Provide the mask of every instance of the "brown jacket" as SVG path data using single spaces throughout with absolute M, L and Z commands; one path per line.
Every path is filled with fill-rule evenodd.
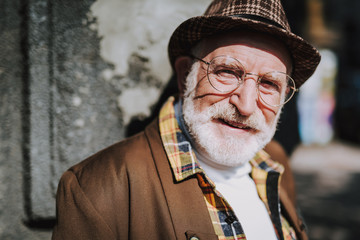
M 73 239 L 108 239 L 151 239 L 155 240 L 168 239 L 189 239 L 195 235 L 200 239 L 208 240 L 217 239 L 202 193 L 196 178 L 192 178 L 179 183 L 175 183 L 160 137 L 157 122 L 155 121 L 139 134 L 99 152 L 65 172 L 60 181 L 57 194 L 57 222 L 53 232 L 52 240 L 64 239 L 68 240 Z M 294 206 L 284 190 L 281 190 L 281 199 L 284 210 L 290 222 L 296 230 L 300 239 L 307 239 L 305 232 L 300 229 L 302 224 L 297 216 Z

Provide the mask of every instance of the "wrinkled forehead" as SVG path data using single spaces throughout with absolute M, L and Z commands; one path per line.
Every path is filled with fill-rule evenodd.
M 227 47 L 225 48 L 230 49 L 238 45 L 244 45 L 249 47 L 254 48 L 270 53 L 278 58 L 287 68 L 288 72 L 291 72 L 292 68 L 292 58 L 285 44 L 280 40 L 275 38 L 270 35 L 263 33 L 249 31 L 245 30 L 240 30 L 242 31 L 231 32 L 220 34 L 204 39 L 195 46 L 193 50 L 193 53 L 200 57 L 204 57 L 220 48 Z

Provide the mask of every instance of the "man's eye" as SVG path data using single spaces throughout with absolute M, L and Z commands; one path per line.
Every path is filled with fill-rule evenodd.
M 231 75 L 236 75 L 236 73 L 232 70 L 226 69 L 224 69 L 220 71 L 219 70 L 217 74 L 220 75 L 226 75 L 224 76 Z
M 218 69 L 214 72 L 218 77 L 225 78 L 238 78 L 238 73 L 235 69 L 229 68 L 220 68 L 222 69 Z
M 281 88 L 281 84 L 280 81 L 272 79 L 261 79 L 260 84 L 259 83 L 260 90 L 269 91 L 273 91 L 280 92 Z

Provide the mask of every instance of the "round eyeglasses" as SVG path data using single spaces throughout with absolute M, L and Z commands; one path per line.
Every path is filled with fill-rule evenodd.
M 229 93 L 235 90 L 243 83 L 246 76 L 250 75 L 258 77 L 257 82 L 257 92 L 260 99 L 266 104 L 273 107 L 278 107 L 283 105 L 289 101 L 297 90 L 295 82 L 290 76 L 283 72 L 275 71 L 269 72 L 262 75 L 258 75 L 253 73 L 247 72 L 242 64 L 236 59 L 229 56 L 222 55 L 215 57 L 209 62 L 197 57 L 193 56 L 192 57 L 208 65 L 207 70 L 207 78 L 213 88 L 222 93 Z

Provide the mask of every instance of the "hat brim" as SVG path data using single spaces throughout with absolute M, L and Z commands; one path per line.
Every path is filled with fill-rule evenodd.
M 297 87 L 300 87 L 314 72 L 321 59 L 320 55 L 317 49 L 315 48 L 302 38 L 286 30 L 267 23 L 255 20 L 232 16 L 197 16 L 189 19 L 182 23 L 174 32 L 170 39 L 168 47 L 168 51 L 171 65 L 174 66 L 174 63 L 177 57 L 189 55 L 192 48 L 201 40 L 219 33 L 245 28 L 269 34 L 277 38 L 284 43 L 287 47 L 293 60 L 293 70 L 292 75 Z

